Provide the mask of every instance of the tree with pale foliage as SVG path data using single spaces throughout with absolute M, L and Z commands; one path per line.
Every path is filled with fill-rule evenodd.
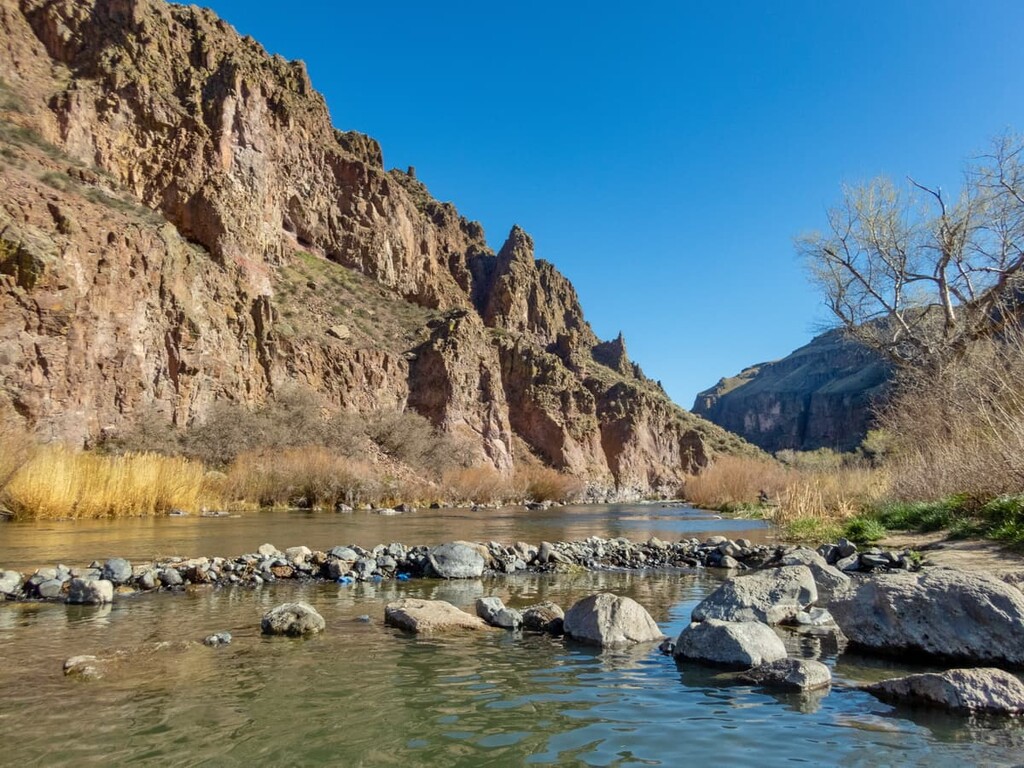
M 827 212 L 827 231 L 805 234 L 796 243 L 830 310 L 853 337 L 904 367 L 935 369 L 963 356 L 973 341 L 993 334 L 1011 318 L 1019 318 L 1024 304 L 1024 139 L 1007 135 L 994 142 L 990 152 L 973 159 L 967 166 L 959 193 L 955 197 L 911 179 L 903 186 L 886 179 L 844 188 L 842 201 Z

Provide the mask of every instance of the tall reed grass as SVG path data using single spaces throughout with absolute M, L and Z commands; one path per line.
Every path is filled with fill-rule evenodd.
M 165 513 L 173 509 L 196 511 L 205 505 L 214 505 L 218 502 L 202 465 L 180 458 L 173 458 L 152 454 L 128 454 L 114 456 L 78 451 L 58 445 L 36 447 L 28 460 L 15 470 L 0 492 L 4 506 L 18 519 L 77 519 L 139 516 Z

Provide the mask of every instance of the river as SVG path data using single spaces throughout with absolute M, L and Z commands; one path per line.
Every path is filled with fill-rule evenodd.
M 664 572 L 527 575 L 460 582 L 414 581 L 355 584 L 287 584 L 136 596 L 99 608 L 43 604 L 0 604 L 0 763 L 7 765 L 350 765 L 354 766 L 679 765 L 696 760 L 731 765 L 1014 765 L 1024 751 L 1024 732 L 1016 721 L 961 718 L 895 709 L 854 688 L 853 683 L 893 676 L 909 668 L 843 653 L 828 641 L 784 632 L 791 654 L 819 658 L 833 668 L 835 683 L 827 696 L 778 695 L 734 682 L 729 675 L 666 658 L 650 647 L 606 653 L 543 636 L 500 632 L 430 638 L 409 637 L 382 625 L 383 604 L 402 595 L 444 599 L 471 610 L 476 597 L 494 594 L 517 608 L 548 598 L 564 606 L 600 589 L 631 596 L 646 607 L 669 636 L 682 630 L 694 605 L 718 584 L 718 574 Z M 267 512 L 234 519 L 184 519 L 0 526 L 0 564 L 81 562 L 116 554 L 140 559 L 162 554 L 239 554 L 269 540 L 277 546 L 433 542 L 454 538 L 539 541 L 617 535 L 671 539 L 696 535 L 765 536 L 767 531 L 748 521 L 721 520 L 692 510 L 646 505 L 545 510 L 429 511 L 398 517 Z M 143 648 L 163 640 L 195 640 L 224 629 L 235 635 L 232 645 L 215 649 L 198 645 L 130 656 L 102 680 L 89 682 L 63 677 L 61 663 L 72 654 Z M 258 618 L 272 605 L 295 598 L 309 601 L 325 616 L 328 631 L 308 640 L 261 637 Z

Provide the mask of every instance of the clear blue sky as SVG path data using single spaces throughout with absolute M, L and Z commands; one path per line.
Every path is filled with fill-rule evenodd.
M 696 392 L 750 364 L 782 356 L 810 340 L 827 318 L 792 249 L 793 236 L 822 225 L 824 208 L 837 201 L 840 185 L 883 174 L 955 187 L 965 157 L 984 149 L 991 137 L 1008 129 L 1024 131 L 1024 2 L 963 0 L 836 2 L 811 1 L 598 3 L 522 2 L 269 3 L 252 0 L 200 0 L 272 52 L 306 61 L 314 86 L 325 94 L 336 126 L 368 133 L 381 142 L 387 167 L 414 166 L 435 197 L 455 203 L 463 215 L 482 222 L 495 249 L 515 222 L 534 235 L 538 256 L 550 260 L 575 283 L 593 328 L 605 339 L 624 331 L 631 356 L 681 404 L 689 408 Z

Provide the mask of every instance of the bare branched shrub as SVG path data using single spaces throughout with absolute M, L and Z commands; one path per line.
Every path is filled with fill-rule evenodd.
M 517 496 L 537 502 L 550 501 L 568 502 L 578 499 L 584 491 L 584 483 L 578 478 L 557 471 L 547 467 L 538 467 L 524 467 L 517 469 L 512 482 Z
M 262 506 L 300 506 L 332 508 L 339 503 L 352 505 L 379 502 L 383 493 L 382 482 L 371 464 L 335 454 L 320 446 L 278 451 L 251 451 L 238 456 L 228 470 L 224 485 L 226 494 L 234 501 L 254 502 Z
M 894 476 L 893 490 L 897 498 L 907 500 L 934 500 L 955 494 L 970 497 L 981 503 L 1002 495 L 1024 491 L 1024 331 L 1016 326 L 1005 329 L 999 338 L 978 340 L 963 357 L 937 371 L 906 371 L 901 374 L 889 406 L 880 416 L 880 423 L 893 437 L 892 456 L 887 463 Z
M 375 412 L 367 421 L 367 433 L 385 454 L 412 467 L 440 473 L 447 469 L 468 464 L 471 456 L 465 445 L 456 438 L 438 430 L 424 417 L 412 411 Z
M 442 488 L 446 496 L 453 501 L 471 503 L 491 503 L 510 500 L 513 495 L 513 489 L 509 478 L 492 467 L 477 466 L 473 467 L 452 469 L 445 472 L 442 478 Z
M 36 444 L 23 423 L 21 418 L 5 399 L 0 399 L 0 505 L 2 505 L 2 493 L 3 489 L 18 470 L 32 457 Z

